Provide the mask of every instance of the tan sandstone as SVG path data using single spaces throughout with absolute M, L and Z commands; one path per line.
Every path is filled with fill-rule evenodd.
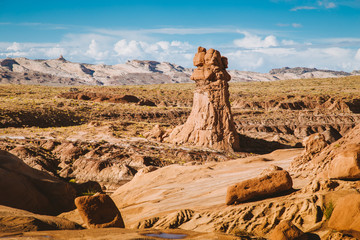
M 346 148 L 346 150 L 344 150 L 335 156 L 330 165 L 328 172 L 328 176 L 329 178 L 340 179 L 359 179 L 360 177 L 360 144 L 349 144 Z
M 173 143 L 180 144 L 192 144 L 198 146 L 211 148 L 219 150 L 225 150 L 236 151 L 240 150 L 239 139 L 233 120 L 229 99 L 229 87 L 228 82 L 231 78 L 226 69 L 228 64 L 226 57 L 222 57 L 219 51 L 212 49 L 206 50 L 205 48 L 199 47 L 192 62 L 197 67 L 190 78 L 196 82 L 196 88 L 194 92 L 193 105 L 190 115 L 184 125 L 179 126 L 174 129 L 166 140 Z
M 296 240 L 306 239 L 304 238 L 299 238 L 302 237 L 304 234 L 304 232 L 302 231 L 297 227 L 289 221 L 282 221 L 277 225 L 271 233 L 269 239 L 272 240 L 293 240 L 298 239 Z
M 340 199 L 336 202 L 335 206 L 328 224 L 329 227 L 338 231 L 349 233 L 356 238 L 360 238 L 360 194 L 356 193 L 357 194 L 350 194 Z
M 0 187 L 1 191 L 0 198 L 0 205 L 3 205 L 20 209 L 22 209 L 36 213 L 52 215 L 58 214 L 64 211 L 68 211 L 75 208 L 73 201 L 75 200 L 76 191 L 70 184 L 50 175 L 46 172 L 35 169 L 25 164 L 22 160 L 6 151 L 0 150 Z

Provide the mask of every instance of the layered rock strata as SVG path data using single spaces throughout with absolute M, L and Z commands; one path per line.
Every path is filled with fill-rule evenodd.
M 190 78 L 196 82 L 196 88 L 194 92 L 193 105 L 190 115 L 184 125 L 176 127 L 171 133 L 167 140 L 173 143 L 180 144 L 192 144 L 197 146 L 206 147 L 219 150 L 232 151 L 236 151 L 240 150 L 239 139 L 232 117 L 229 99 L 229 87 L 228 82 L 231 78 L 226 69 L 228 65 L 227 58 L 220 55 L 219 51 L 212 49 L 206 50 L 205 48 L 199 47 L 192 62 L 197 67 Z

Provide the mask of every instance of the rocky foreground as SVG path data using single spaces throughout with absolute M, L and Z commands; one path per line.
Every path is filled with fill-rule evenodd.
M 110 65 L 99 64 L 99 65 L 80 63 L 75 63 L 68 61 L 61 56 L 60 58 L 47 60 L 34 60 L 23 58 L 14 58 L 0 59 L 0 83 L 21 84 L 36 84 L 52 86 L 93 85 L 104 85 L 108 86 L 121 85 L 150 84 L 177 83 L 191 82 L 190 77 L 192 73 L 193 69 L 166 62 L 146 61 L 135 60 L 129 61 L 124 64 Z M 288 68 L 274 69 L 267 73 L 260 73 L 247 71 L 229 70 L 233 82 L 272 81 L 290 79 L 317 78 L 342 77 L 359 74 L 357 71 L 350 73 L 341 71 L 321 70 L 314 68 L 306 68 L 299 67 L 295 68 Z

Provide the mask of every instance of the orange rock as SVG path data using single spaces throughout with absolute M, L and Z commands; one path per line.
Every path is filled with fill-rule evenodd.
M 125 226 L 120 212 L 113 201 L 108 195 L 104 194 L 98 194 L 93 196 L 85 196 L 79 197 L 75 199 L 75 204 L 79 212 L 81 217 L 86 224 L 90 228 L 104 228 L 115 227 L 124 228 Z
M 340 179 L 359 179 L 360 177 L 360 144 L 349 144 L 344 151 L 343 151 L 336 155 L 330 164 L 330 166 L 328 172 L 328 176 L 329 178 Z
M 348 233 L 357 238 L 360 238 L 360 194 L 356 193 L 357 194 L 350 194 L 340 199 L 336 202 L 335 207 L 330 218 L 328 225 L 331 228 L 341 232 Z
M 227 188 L 226 203 L 228 205 L 244 202 L 251 200 L 268 197 L 269 196 L 289 190 L 292 188 L 292 180 L 288 172 L 284 170 L 277 170 L 272 172 L 265 175 L 261 175 L 257 178 L 249 179 L 231 186 Z
M 298 240 L 304 239 L 306 238 L 301 238 L 304 234 L 304 232 L 302 231 L 294 225 L 289 221 L 282 221 L 277 225 L 271 233 L 269 239 L 272 240 L 293 240 L 297 239 Z
M 226 70 L 228 63 L 226 58 L 221 56 L 219 51 L 212 49 L 206 50 L 205 48 L 199 47 L 197 52 L 193 60 L 195 66 L 197 66 L 190 78 L 196 82 L 196 89 L 194 93 L 193 104 L 192 110 L 185 124 L 175 128 L 165 140 L 177 144 L 189 144 L 221 150 L 236 151 L 240 151 L 239 137 L 234 124 L 230 106 L 229 97 L 228 82 L 231 78 Z
M 310 161 L 316 156 L 326 147 L 329 145 L 327 141 L 326 140 L 324 135 L 320 133 L 316 133 L 304 138 L 303 143 L 302 143 L 305 148 L 305 150 L 303 154 L 296 158 L 294 160 L 292 163 L 292 167 L 296 167 L 302 164 Z

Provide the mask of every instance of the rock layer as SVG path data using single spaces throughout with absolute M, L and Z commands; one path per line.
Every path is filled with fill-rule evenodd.
M 229 97 L 228 82 L 231 78 L 226 70 L 228 62 L 226 57 L 222 57 L 218 51 L 213 49 L 206 50 L 205 48 L 199 47 L 197 52 L 193 60 L 194 64 L 197 67 L 190 78 L 196 82 L 196 88 L 194 94 L 192 111 L 185 124 L 175 128 L 169 136 L 168 141 L 178 144 L 192 144 L 203 147 L 207 147 L 219 150 L 233 150 L 237 151 L 240 149 L 239 142 L 239 138 L 234 124 L 230 106 Z

